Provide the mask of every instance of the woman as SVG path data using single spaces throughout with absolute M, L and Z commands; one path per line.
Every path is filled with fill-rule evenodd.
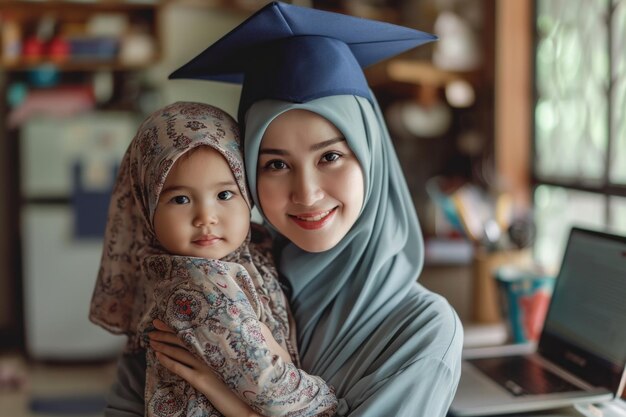
M 268 226 L 274 231 L 278 269 L 291 289 L 290 302 L 296 321 L 303 369 L 334 386 L 339 400 L 338 415 L 363 416 L 445 416 L 459 380 L 462 331 L 459 319 L 445 300 L 416 283 L 422 267 L 423 241 L 414 208 L 381 113 L 360 68 L 433 39 L 428 35 L 406 28 L 272 2 L 175 73 L 173 77 L 224 79 L 224 74 L 244 74 L 238 121 L 243 122 L 245 159 L 251 193 Z M 168 357 L 162 363 L 202 391 L 207 384 L 206 372 L 189 353 L 175 346 L 160 349 Z M 111 399 L 111 408 L 134 407 L 132 390 L 141 387 L 141 364 L 127 357 L 122 363 L 116 393 Z M 166 330 L 155 337 L 177 344 Z

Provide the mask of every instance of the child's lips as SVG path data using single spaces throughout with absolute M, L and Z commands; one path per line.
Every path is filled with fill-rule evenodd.
M 192 241 L 193 244 L 200 246 L 209 246 L 213 245 L 222 240 L 220 237 L 212 235 L 206 235 Z

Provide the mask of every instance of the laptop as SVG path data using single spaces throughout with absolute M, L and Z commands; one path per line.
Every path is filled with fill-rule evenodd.
M 619 396 L 624 388 L 626 376 L 626 237 L 575 227 L 571 230 L 542 331 L 538 343 L 499 346 L 465 350 L 463 356 L 461 379 L 449 413 L 454 416 L 482 416 L 532 411 L 569 406 L 584 402 L 602 402 Z

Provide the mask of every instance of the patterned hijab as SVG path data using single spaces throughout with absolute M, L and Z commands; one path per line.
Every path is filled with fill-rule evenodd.
M 405 305 L 408 293 L 414 291 L 423 263 L 424 245 L 414 206 L 384 121 L 377 104 L 360 97 L 343 95 L 326 97 L 299 104 L 273 100 L 258 101 L 246 114 L 244 148 L 248 181 L 253 199 L 260 209 L 256 179 L 258 155 L 264 133 L 271 122 L 279 115 L 292 109 L 303 109 L 319 114 L 335 125 L 344 135 L 349 146 L 359 160 L 364 174 L 365 197 L 360 216 L 346 236 L 332 249 L 319 253 L 307 253 L 282 237 L 283 242 L 279 249 L 278 269 L 285 276 L 292 288 L 290 303 L 296 322 L 299 349 L 304 369 L 323 378 L 338 389 L 338 396 L 344 395 L 346 389 L 354 388 L 359 376 L 355 369 L 369 366 L 385 356 L 384 348 L 390 341 L 377 338 L 376 332 L 392 314 L 413 314 L 410 306 Z M 396 358 L 384 364 L 372 378 L 380 382 L 397 371 L 402 363 L 399 356 L 416 349 L 417 342 L 407 342 L 403 352 L 387 352 Z M 362 348 L 368 343 L 375 348 Z M 276 231 L 278 242 L 282 238 Z M 394 334 L 390 329 L 386 334 Z
M 236 122 L 222 110 L 207 104 L 184 102 L 178 102 L 154 112 L 140 126 L 122 161 L 111 199 L 100 267 L 92 299 L 89 317 L 91 321 L 116 334 L 130 335 L 127 350 L 137 350 L 140 342 L 137 331 L 140 320 L 151 303 L 151 294 L 147 291 L 146 278 L 141 271 L 141 265 L 146 256 L 167 253 L 157 241 L 153 225 L 153 218 L 162 188 L 170 170 L 181 155 L 199 146 L 209 146 L 219 152 L 225 159 L 247 204 L 251 206 L 245 182 L 238 127 Z M 240 248 L 227 256 L 224 260 L 238 262 L 243 248 L 247 252 L 250 234 Z

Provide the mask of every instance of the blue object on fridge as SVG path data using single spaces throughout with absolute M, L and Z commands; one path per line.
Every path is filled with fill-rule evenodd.
M 111 181 L 109 187 L 98 189 L 88 189 L 84 187 L 82 177 L 84 173 L 84 165 L 77 161 L 73 166 L 73 179 L 72 202 L 74 226 L 74 238 L 78 239 L 85 238 L 103 238 L 105 230 L 109 203 L 117 169 L 114 165 L 111 168 Z

